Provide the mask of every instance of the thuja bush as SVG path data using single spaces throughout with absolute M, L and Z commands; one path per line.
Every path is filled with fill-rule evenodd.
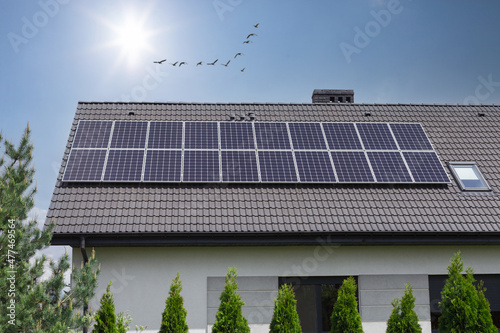
M 172 282 L 170 287 L 169 296 L 166 301 L 165 309 L 162 315 L 162 322 L 161 327 L 159 333 L 188 333 L 188 326 L 186 322 L 186 318 L 187 312 L 183 305 L 183 297 L 179 294 L 182 290 L 182 284 L 180 280 L 180 276 L 178 272 L 176 278 Z
M 330 333 L 363 333 L 361 319 L 358 310 L 356 295 L 357 286 L 353 277 L 345 279 L 338 292 L 337 300 L 334 306 L 331 318 L 332 327 L 331 328 Z
M 393 307 L 393 310 L 388 322 L 386 333 L 421 333 L 422 330 L 418 322 L 418 316 L 414 310 L 415 302 L 415 298 L 413 294 L 411 285 L 406 283 L 404 294 L 401 299 L 395 298 L 392 303 Z
M 117 329 L 117 324 L 115 312 L 115 308 L 113 296 L 110 290 L 112 283 L 111 280 L 106 289 L 106 291 L 101 298 L 100 303 L 100 307 L 95 315 L 95 320 L 96 322 L 94 326 L 93 333 L 116 333 Z
M 242 314 L 242 307 L 244 304 L 240 296 L 237 292 L 238 288 L 237 280 L 237 272 L 236 268 L 232 267 L 228 270 L 227 276 L 225 278 L 225 286 L 220 298 L 220 305 L 216 317 L 215 323 L 212 329 L 212 333 L 250 333 L 250 329 L 247 321 Z
M 439 305 L 442 313 L 439 319 L 439 330 L 441 333 L 468 332 L 474 332 L 497 333 L 497 329 L 493 324 L 489 303 L 484 294 L 485 290 L 480 282 L 476 288 L 474 285 L 475 281 L 472 268 L 468 266 L 465 277 L 463 274 L 464 267 L 461 254 L 458 252 L 452 257 L 450 265 L 448 267 L 448 278 L 441 292 L 441 296 L 442 300 Z
M 291 285 L 284 284 L 280 287 L 277 298 L 275 301 L 273 316 L 270 326 L 270 333 L 302 333 L 302 332 L 296 306 L 295 294 Z

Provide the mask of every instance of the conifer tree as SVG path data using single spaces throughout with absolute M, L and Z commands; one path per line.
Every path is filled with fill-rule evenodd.
M 182 284 L 180 280 L 180 275 L 178 272 L 176 278 L 172 282 L 170 287 L 169 296 L 166 301 L 165 309 L 162 315 L 162 321 L 161 328 L 159 333 L 188 333 L 188 326 L 186 320 L 187 312 L 183 305 L 183 297 L 179 294 L 182 290 Z
M 237 271 L 235 267 L 230 267 L 225 280 L 225 287 L 220 297 L 220 305 L 216 317 L 215 323 L 212 329 L 212 333 L 250 333 L 250 329 L 247 321 L 242 314 L 242 307 L 244 304 L 240 296 L 237 292 L 238 288 L 237 277 Z
M 110 290 L 112 284 L 111 280 L 106 289 L 106 291 L 101 298 L 100 302 L 100 306 L 99 310 L 95 313 L 95 320 L 96 322 L 93 329 L 93 333 L 116 333 L 117 329 L 117 320 L 115 312 L 115 308 L 113 296 Z
M 0 161 L 0 261 L 0 290 L 0 332 L 68 332 L 70 328 L 80 328 L 84 326 L 84 319 L 80 312 L 84 304 L 93 297 L 97 283 L 97 262 L 94 255 L 82 269 L 73 271 L 74 285 L 65 292 L 64 274 L 70 267 L 68 254 L 64 255 L 56 262 L 50 262 L 51 276 L 46 280 L 41 280 L 47 260 L 46 256 L 34 257 L 37 252 L 49 247 L 52 236 L 53 224 L 42 230 L 38 228 L 36 220 L 26 221 L 28 213 L 34 206 L 34 196 L 37 188 L 33 185 L 34 169 L 32 165 L 32 156 L 33 146 L 30 140 L 30 131 L 28 125 L 18 146 L 0 137 L 0 145 L 4 145 L 4 153 Z
M 300 322 L 297 311 L 296 304 L 297 303 L 293 289 L 291 285 L 284 284 L 280 287 L 277 298 L 275 301 L 273 316 L 270 326 L 270 333 L 302 333 Z
M 401 300 L 395 298 L 392 303 L 393 307 L 393 310 L 388 322 L 386 333 L 421 333 L 422 330 L 418 322 L 418 316 L 414 310 L 415 302 L 415 298 L 413 295 L 412 288 L 410 284 L 406 284 L 404 294 Z
M 484 295 L 484 289 L 481 282 L 477 288 L 474 286 L 475 280 L 473 276 L 473 271 L 471 267 L 466 268 L 466 277 L 462 276 L 464 266 L 462 261 L 462 257 L 460 251 L 452 257 L 450 265 L 448 267 L 448 278 L 441 292 L 441 296 L 442 300 L 439 305 L 442 313 L 439 319 L 439 329 L 440 333 L 467 332 L 497 333 L 497 328 L 493 325 L 489 303 Z
M 356 296 L 356 291 L 357 287 L 353 277 L 350 277 L 345 279 L 341 287 L 339 288 L 337 300 L 334 306 L 331 318 L 332 327 L 330 333 L 363 333 L 361 319 L 359 314 Z

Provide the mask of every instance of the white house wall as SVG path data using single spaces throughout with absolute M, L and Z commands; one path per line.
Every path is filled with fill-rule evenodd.
M 234 266 L 238 269 L 243 300 L 247 302 L 244 312 L 249 316 L 250 311 L 258 311 L 248 317 L 254 333 L 266 331 L 268 325 L 252 318 L 269 318 L 269 311 L 278 287 L 278 277 L 323 276 L 358 276 L 360 310 L 366 333 L 382 332 L 391 310 L 390 303 L 393 297 L 402 295 L 404 283 L 411 282 L 414 288 L 418 312 L 425 332 L 430 332 L 428 274 L 446 274 L 450 259 L 457 251 L 462 250 L 465 266 L 472 266 L 477 274 L 500 274 L 500 246 L 324 246 L 319 238 L 317 246 L 277 247 L 120 247 L 96 248 L 96 255 L 102 267 L 97 295 L 91 303 L 92 310 L 98 309 L 99 300 L 109 281 L 114 280 L 112 289 L 117 312 L 129 311 L 133 319 L 132 328 L 136 325 L 147 325 L 150 332 L 158 332 L 161 322 L 161 317 L 172 279 L 180 272 L 183 288 L 184 305 L 188 312 L 187 319 L 191 333 L 205 333 L 209 324 L 213 323 L 214 309 L 220 284 L 229 267 Z M 73 262 L 78 268 L 82 259 L 79 248 L 73 250 Z M 260 317 L 255 314 L 261 312 Z

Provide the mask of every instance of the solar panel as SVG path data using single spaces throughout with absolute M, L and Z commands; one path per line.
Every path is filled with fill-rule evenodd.
M 216 122 L 185 122 L 185 149 L 219 149 L 218 131 L 218 127 Z
M 186 182 L 220 182 L 219 163 L 219 152 L 212 150 L 195 150 L 193 151 L 184 151 L 184 158 L 183 181 Z
M 408 182 L 413 182 L 407 168 L 399 152 L 368 152 L 368 157 L 371 163 L 372 168 L 376 178 L 377 182 L 403 183 Z
M 148 149 L 182 149 L 182 122 L 150 122 L 149 134 L 148 143 Z
M 320 123 L 289 123 L 289 127 L 293 145 L 293 149 L 310 150 L 325 150 L 327 149 L 323 133 L 321 129 Z
M 368 162 L 364 152 L 358 152 L 354 151 L 350 152 L 343 152 L 331 152 L 332 158 L 336 171 L 339 182 L 374 182 L 373 176 Z
M 415 182 L 428 183 L 446 183 L 450 182 L 449 178 L 447 174 L 442 166 L 436 153 L 432 152 L 403 152 L 404 157 L 411 172 L 415 181 Z
M 258 149 L 274 149 L 278 150 L 285 149 L 291 149 L 291 147 L 287 128 L 286 123 L 254 123 Z
M 115 121 L 115 123 L 112 135 L 111 148 L 145 148 L 147 128 L 148 122 L 124 121 Z
M 400 149 L 405 150 L 433 150 L 432 146 L 427 137 L 421 125 L 419 124 L 404 124 L 399 123 L 395 124 L 389 124 L 399 145 Z
M 262 182 L 297 182 L 297 178 L 296 169 L 294 163 L 292 151 L 259 151 L 258 153 L 261 177 Z
M 80 120 L 78 126 L 78 128 L 76 132 L 74 141 L 72 147 L 75 148 L 106 148 L 108 147 L 110 132 L 111 134 L 112 121 L 88 121 Z
M 255 146 L 252 125 L 253 124 L 249 123 L 222 122 L 220 125 L 220 129 L 221 149 L 255 149 Z
M 108 157 L 103 181 L 131 182 L 136 182 L 141 181 L 142 167 L 143 166 L 144 150 L 110 150 Z
M 301 182 L 307 182 L 318 183 L 327 182 L 331 183 L 336 182 L 335 175 L 333 170 L 328 152 L 308 151 L 295 151 L 295 156 L 300 179 Z
M 382 150 L 398 150 L 397 146 L 389 129 L 388 124 L 376 123 L 357 123 L 356 125 L 363 143 L 365 149 Z
M 259 182 L 259 176 L 255 151 L 221 151 L 222 163 L 222 181 L 227 182 Z
M 92 149 L 94 150 L 86 149 L 80 149 L 76 150 L 72 150 L 67 163 L 63 179 L 63 181 L 100 181 L 105 161 L 106 153 L 108 151 L 101 149 L 102 150 Z
M 180 182 L 181 180 L 182 150 L 148 150 L 147 153 L 144 172 L 144 181 L 159 182 Z
M 357 132 L 353 123 L 324 123 L 323 127 L 328 144 L 330 149 L 335 150 L 352 150 L 363 149 Z

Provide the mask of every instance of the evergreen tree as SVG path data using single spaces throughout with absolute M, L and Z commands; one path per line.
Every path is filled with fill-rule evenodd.
M 356 296 L 356 291 L 357 287 L 353 277 L 348 277 L 343 283 L 338 292 L 338 297 L 333 309 L 331 320 L 332 325 L 330 333 L 363 333 L 361 319 L 359 314 Z
M 293 289 L 291 285 L 283 284 L 279 290 L 277 299 L 275 301 L 273 316 L 270 326 L 270 333 L 302 333 L 302 332 L 296 306 L 297 303 Z
M 68 332 L 70 328 L 84 327 L 84 318 L 80 313 L 83 306 L 94 294 L 99 270 L 94 255 L 86 266 L 79 270 L 73 271 L 74 284 L 70 290 L 64 292 L 64 274 L 70 267 L 68 254 L 62 256 L 58 262 L 50 262 L 51 275 L 47 280 L 41 281 L 47 259 L 45 256 L 35 257 L 36 252 L 49 247 L 52 236 L 53 224 L 42 230 L 38 229 L 36 220 L 26 221 L 28 212 L 34 207 L 34 196 L 37 188 L 33 186 L 34 169 L 31 164 L 33 146 L 30 140 L 30 131 L 28 126 L 18 146 L 0 138 L 0 144 L 4 144 L 5 151 L 0 161 L 0 259 L 2 263 L 0 270 L 0 309 L 0 332 Z
M 462 275 L 464 267 L 460 251 L 452 257 L 448 270 L 449 275 L 445 285 L 441 293 L 442 300 L 439 305 L 442 312 L 439 321 L 439 329 L 440 333 L 471 332 L 498 333 L 492 321 L 489 303 L 484 295 L 484 289 L 481 282 L 477 288 L 474 285 L 473 269 L 469 267 L 466 270 L 466 276 Z
M 212 329 L 212 333 L 250 333 L 250 329 L 247 321 L 242 314 L 242 307 L 244 303 L 241 299 L 240 295 L 237 293 L 238 285 L 236 280 L 237 276 L 237 269 L 231 266 L 228 271 L 225 281 L 225 287 L 220 297 L 220 305 L 216 317 L 215 323 Z
M 106 289 L 106 291 L 101 298 L 100 303 L 100 309 L 96 312 L 95 317 L 96 324 L 95 324 L 93 329 L 93 333 L 117 333 L 117 319 L 115 313 L 115 308 L 113 296 L 110 290 L 112 284 L 111 280 Z
M 172 282 L 170 289 L 169 296 L 166 301 L 165 309 L 162 315 L 162 321 L 161 328 L 159 333 L 188 333 L 188 326 L 186 322 L 186 318 L 187 312 L 183 305 L 183 297 L 179 294 L 182 290 L 182 284 L 180 280 L 180 275 L 178 272 L 176 278 Z
M 395 298 L 392 303 L 393 307 L 393 310 L 388 322 L 386 333 L 421 333 L 422 330 L 418 322 L 418 316 L 414 310 L 415 302 L 415 298 L 413 295 L 412 288 L 410 284 L 406 284 L 404 294 L 401 300 Z

